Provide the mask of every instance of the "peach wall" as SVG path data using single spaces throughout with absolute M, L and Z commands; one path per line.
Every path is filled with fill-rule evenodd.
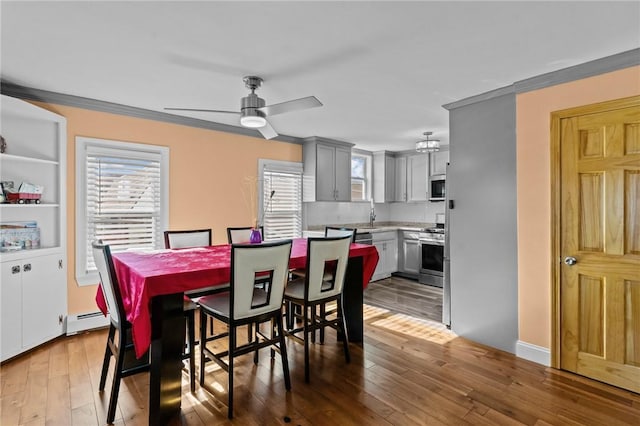
M 524 342 L 551 349 L 551 254 L 550 146 L 550 114 L 555 111 L 610 100 L 632 96 L 640 94 L 640 66 L 625 69 L 517 95 L 516 99 L 518 224 L 518 278 L 519 340 Z
M 302 147 L 299 145 L 155 121 L 58 105 L 35 103 L 42 107 L 66 117 L 68 138 L 67 157 L 67 182 L 68 314 L 91 312 L 97 310 L 94 300 L 96 285 L 79 287 L 75 278 L 75 136 L 81 136 L 165 146 L 170 148 L 170 180 L 169 225 L 172 229 L 195 228 L 213 228 L 214 243 L 226 243 L 226 226 L 249 226 L 255 217 L 255 212 L 250 212 L 241 189 L 246 178 L 257 176 L 259 158 L 289 161 L 302 161 Z

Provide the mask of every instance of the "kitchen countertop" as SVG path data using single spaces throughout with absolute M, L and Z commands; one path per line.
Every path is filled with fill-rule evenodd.
M 318 226 L 311 226 L 304 231 L 324 231 L 325 226 L 331 226 L 352 228 L 356 228 L 358 234 L 365 233 L 375 233 L 389 231 L 405 230 L 410 231 L 422 231 L 426 228 L 436 227 L 436 224 L 432 223 L 422 223 L 400 222 L 382 222 L 378 223 L 374 223 L 374 228 L 370 227 L 369 223 L 338 224 L 330 224 Z

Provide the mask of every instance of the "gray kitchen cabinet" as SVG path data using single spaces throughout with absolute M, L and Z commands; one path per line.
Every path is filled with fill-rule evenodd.
M 304 139 L 303 149 L 304 177 L 303 201 L 351 201 L 351 149 L 353 145 L 338 141 L 316 137 Z
M 438 175 L 442 175 L 446 173 L 446 166 L 449 161 L 449 150 L 441 150 L 429 154 L 430 163 L 429 172 L 429 176 Z
M 399 202 L 409 202 L 426 201 L 428 197 L 427 191 L 428 179 L 428 154 L 416 154 L 414 155 L 400 155 L 395 158 L 395 193 L 394 201 Z
M 387 231 L 387 232 L 372 233 L 373 244 L 376 248 L 379 255 L 379 260 L 371 280 L 374 281 L 389 277 L 390 277 L 392 273 L 397 271 L 398 259 L 398 252 L 397 231 Z
M 407 186 L 408 202 L 427 201 L 428 197 L 428 163 L 429 159 L 427 154 L 420 154 L 416 155 L 408 156 L 407 177 Z
M 421 259 L 420 248 L 419 233 L 407 231 L 399 231 L 399 249 L 398 272 L 405 276 L 416 279 L 418 279 Z
M 395 181 L 396 159 L 390 152 L 382 151 L 373 153 L 373 200 L 378 203 L 391 202 L 395 201 Z
M 407 156 L 400 156 L 395 158 L 395 192 L 394 201 L 399 202 L 404 202 L 408 201 L 407 186 Z

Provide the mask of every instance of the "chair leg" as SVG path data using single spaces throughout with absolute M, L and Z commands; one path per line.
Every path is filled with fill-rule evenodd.
M 320 320 L 325 322 L 326 318 L 326 305 L 327 304 L 324 303 L 320 304 Z M 323 325 L 319 330 L 320 339 L 320 343 L 324 345 L 325 328 Z
M 280 341 L 280 347 L 281 359 L 283 367 L 283 372 L 285 380 L 285 386 L 286 390 L 290 390 L 291 388 L 290 374 L 289 370 L 288 361 L 284 331 L 284 327 L 282 313 L 280 313 L 276 319 L 278 330 L 279 337 Z
M 317 321 L 317 309 L 315 305 L 311 308 L 311 323 L 315 325 Z M 316 340 L 316 330 L 314 326 L 312 329 L 311 340 L 311 342 L 315 344 Z
M 251 342 L 255 341 L 257 345 L 258 341 L 259 324 L 257 321 L 255 324 L 255 331 L 251 337 L 250 335 L 249 342 Z M 256 364 L 257 365 L 259 361 L 259 357 L 258 348 L 256 348 L 254 352 L 254 364 Z M 251 324 L 249 324 L 249 327 L 251 327 Z
M 125 350 L 126 342 L 126 333 L 119 333 L 118 353 L 116 357 L 116 361 L 111 392 L 107 415 L 107 423 L 109 424 L 113 423 L 115 416 L 120 385 L 122 377 L 122 371 L 126 349 Z
M 341 298 L 336 301 L 337 303 L 337 308 L 338 322 L 339 326 L 342 330 L 343 338 L 343 345 L 346 363 L 350 363 L 350 355 L 348 337 L 345 318 L 343 314 L 342 300 Z
M 206 346 L 207 317 L 207 315 L 200 309 L 200 380 L 200 386 L 204 386 L 204 381 L 205 367 L 206 359 L 204 350 Z
M 195 392 L 195 328 L 195 310 L 191 310 L 187 312 L 187 334 L 188 340 L 189 362 L 189 369 L 190 389 L 192 393 Z
M 303 322 L 304 320 L 303 327 L 304 353 L 305 375 L 305 382 L 308 383 L 310 382 L 309 356 L 309 341 L 310 337 L 309 335 L 310 331 L 309 322 L 309 309 L 306 305 L 301 308 L 304 310 L 303 315 Z
M 99 391 L 104 391 L 106 380 L 107 375 L 111 357 L 113 355 L 110 347 L 109 342 L 113 341 L 115 334 L 116 329 L 114 325 L 110 324 L 106 346 L 105 353 L 99 386 Z
M 228 418 L 231 419 L 233 418 L 233 376 L 234 358 L 234 354 L 236 346 L 236 325 L 230 325 L 229 335 L 228 362 Z

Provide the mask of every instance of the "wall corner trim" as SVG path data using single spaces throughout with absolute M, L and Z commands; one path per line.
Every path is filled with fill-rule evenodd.
M 635 66 L 640 65 L 640 48 L 637 48 L 576 65 L 518 81 L 509 86 L 507 86 L 442 105 L 443 108 L 450 110 L 484 101 L 511 93 L 517 94 L 540 89 L 556 85 L 586 78 Z
M 514 85 L 510 85 L 500 88 L 496 89 L 466 98 L 446 104 L 442 105 L 442 107 L 448 110 L 452 110 L 458 108 L 469 105 L 482 102 L 491 99 L 506 95 L 515 93 Z
M 516 93 L 521 93 L 531 91 L 586 78 L 635 66 L 640 65 L 640 48 L 637 48 L 569 67 L 543 74 L 514 83 Z
M 0 83 L 0 90 L 2 94 L 21 99 L 80 108 L 90 110 L 169 123 L 247 136 L 263 139 L 260 133 L 256 130 L 204 120 L 136 107 L 93 99 L 22 86 L 3 80 Z M 302 140 L 296 137 L 284 135 L 280 135 L 270 140 L 295 144 L 302 144 Z
M 516 344 L 516 356 L 548 367 L 551 365 L 551 354 L 549 349 L 518 340 Z

